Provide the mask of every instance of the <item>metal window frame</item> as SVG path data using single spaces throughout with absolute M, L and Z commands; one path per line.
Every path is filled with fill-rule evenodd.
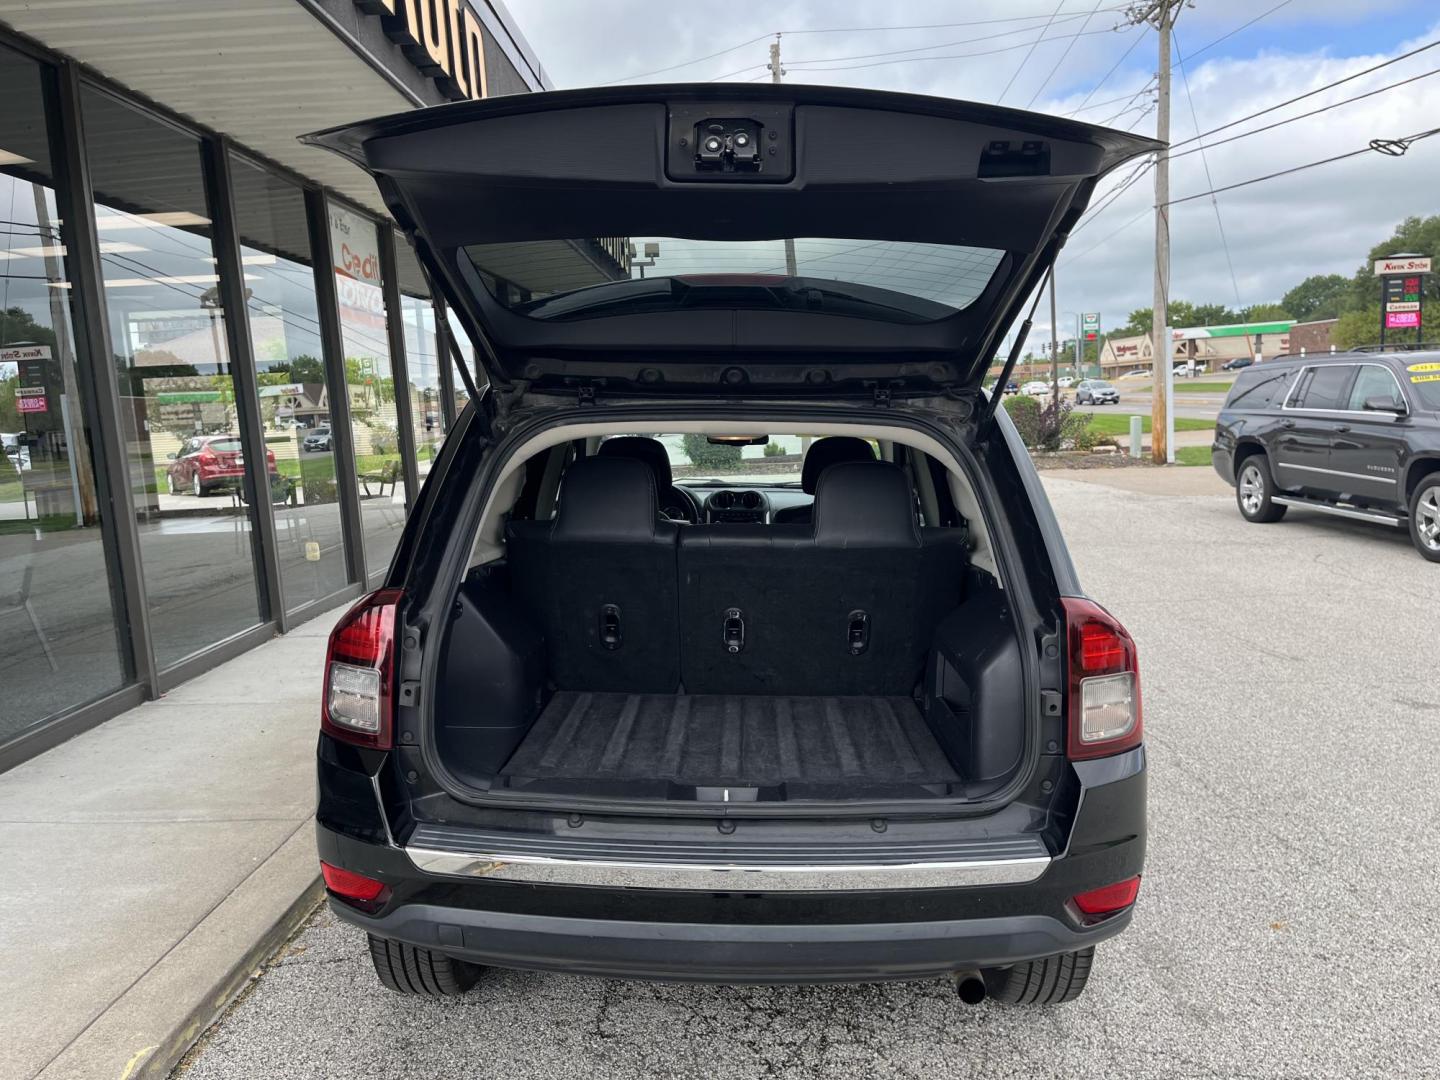
M 161 694 L 159 673 L 155 658 L 140 549 L 139 531 L 129 479 L 128 456 L 120 405 L 120 391 L 103 282 L 93 187 L 85 145 L 81 98 L 83 83 L 79 65 L 66 59 L 58 67 L 61 136 L 63 144 L 63 190 L 56 195 L 65 207 L 64 239 L 78 331 L 74 336 L 80 376 L 87 381 L 86 413 L 92 413 L 95 433 L 97 494 L 103 500 L 102 529 L 114 551 L 110 568 L 120 580 L 111 587 L 122 595 L 132 671 L 150 699 Z
M 363 585 L 367 582 L 365 543 L 361 517 L 347 384 L 345 374 L 343 337 L 340 324 L 328 214 L 329 193 L 312 184 L 304 187 L 312 263 L 315 280 L 323 363 L 328 383 L 329 410 L 337 488 L 346 553 L 347 577 L 350 582 Z
M 275 623 L 284 633 L 286 606 L 279 567 L 278 543 L 267 467 L 268 461 L 258 397 L 258 381 L 249 318 L 229 156 L 230 140 L 222 134 L 204 141 L 206 195 L 214 218 L 212 242 L 217 265 L 219 295 L 225 317 L 229 367 L 235 391 L 237 418 L 245 454 L 245 483 L 249 490 L 248 509 L 252 520 L 251 539 L 263 623 Z
M 394 390 L 400 455 L 406 488 L 406 505 L 407 515 L 414 505 L 419 486 L 417 457 L 414 439 L 414 420 L 410 397 L 409 363 L 404 331 L 403 302 L 399 286 L 395 231 L 392 224 L 384 223 L 379 226 L 379 249 L 382 279 L 382 293 L 386 310 L 386 325 Z

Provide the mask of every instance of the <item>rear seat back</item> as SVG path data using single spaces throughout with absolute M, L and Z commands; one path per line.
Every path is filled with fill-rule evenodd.
M 676 550 L 678 526 L 659 517 L 653 473 L 643 461 L 621 457 L 594 457 L 578 460 L 567 470 L 560 492 L 559 510 L 553 522 L 511 522 L 507 528 L 509 562 L 516 589 L 538 616 L 546 638 L 551 680 L 561 689 L 674 693 L 679 681 L 678 611 Z
M 908 479 L 896 465 L 883 462 L 849 462 L 831 466 L 822 474 L 816 493 L 813 526 L 692 526 L 682 530 L 679 548 L 682 680 L 691 693 L 870 695 L 909 695 L 920 677 L 934 627 L 941 613 L 958 604 L 964 551 L 948 534 L 937 541 L 920 534 Z

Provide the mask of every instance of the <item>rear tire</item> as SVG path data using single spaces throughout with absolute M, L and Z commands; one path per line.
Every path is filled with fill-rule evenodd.
M 1410 498 L 1409 513 L 1409 529 L 1412 541 L 1420 554 L 1429 561 L 1440 562 L 1440 472 L 1423 478 Z
M 484 969 L 476 965 L 425 949 L 372 935 L 368 935 L 371 958 L 377 977 L 386 988 L 398 994 L 418 996 L 449 997 L 462 995 L 474 986 Z
M 1236 476 L 1236 496 L 1237 506 L 1245 519 L 1253 523 L 1270 523 L 1278 521 L 1284 517 L 1288 507 L 1275 504 L 1272 498 L 1276 490 L 1267 460 L 1263 454 L 1256 453 L 1244 459 Z
M 1070 1002 L 1079 997 L 1088 982 L 1095 950 L 1092 946 L 1076 952 L 1064 953 L 1016 965 L 1008 969 L 991 970 L 985 973 L 988 994 L 993 1000 L 1005 1004 L 1028 1005 L 1050 1005 Z

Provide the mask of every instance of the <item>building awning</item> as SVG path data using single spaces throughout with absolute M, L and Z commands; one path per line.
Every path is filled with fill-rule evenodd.
M 40 4 L 0 0 L 0 21 L 96 69 L 102 75 L 208 127 L 226 133 L 245 146 L 380 213 L 386 212 L 373 183 L 360 169 L 328 152 L 299 145 L 295 137 L 307 131 L 416 107 L 417 101 L 365 60 L 299 0 L 247 0 L 243 3 L 178 3 L 173 0 L 79 0 Z

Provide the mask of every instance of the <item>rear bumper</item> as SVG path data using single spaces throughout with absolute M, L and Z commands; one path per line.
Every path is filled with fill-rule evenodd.
M 332 907 L 340 917 L 382 937 L 409 942 L 484 965 L 670 981 L 712 981 L 737 983 L 851 981 L 938 977 L 963 969 L 1009 966 L 1019 961 L 1078 949 L 1120 932 L 1132 917 L 1128 911 L 1091 930 L 1077 930 L 1058 919 L 1040 915 L 1019 915 L 967 920 L 827 925 L 731 925 L 715 923 L 666 923 L 558 917 L 410 904 L 382 917 L 368 917 L 333 899 Z
M 374 796 L 384 780 L 351 767 L 366 764 L 384 772 L 375 752 L 327 754 L 322 743 L 317 839 L 323 861 L 385 882 L 392 891 L 379 911 L 366 912 L 332 896 L 332 907 L 341 918 L 372 933 L 485 965 L 664 980 L 739 982 L 821 982 L 934 977 L 966 969 L 1000 967 L 1093 945 L 1122 931 L 1132 919 L 1128 910 L 1094 923 L 1083 919 L 1070 901 L 1073 896 L 1141 873 L 1145 849 L 1145 748 L 1111 758 L 1068 764 L 1061 801 L 1071 809 L 1052 811 L 1044 870 L 1025 876 L 940 887 L 908 887 L 915 865 L 896 869 L 898 881 L 857 885 L 852 875 L 836 874 L 832 885 L 786 889 L 768 866 L 753 874 L 719 873 L 697 880 L 651 862 L 578 877 L 573 863 L 559 878 L 536 876 L 538 867 L 520 865 L 517 879 L 478 865 L 466 872 L 437 873 L 424 871 L 403 844 L 425 834 L 423 826 L 391 829 Z M 960 836 L 998 831 L 1002 816 L 940 824 Z M 531 833 L 536 854 L 568 832 L 562 818 L 557 831 Z M 899 842 L 907 827 L 896 821 L 885 835 Z M 601 832 L 636 827 L 586 823 Z

